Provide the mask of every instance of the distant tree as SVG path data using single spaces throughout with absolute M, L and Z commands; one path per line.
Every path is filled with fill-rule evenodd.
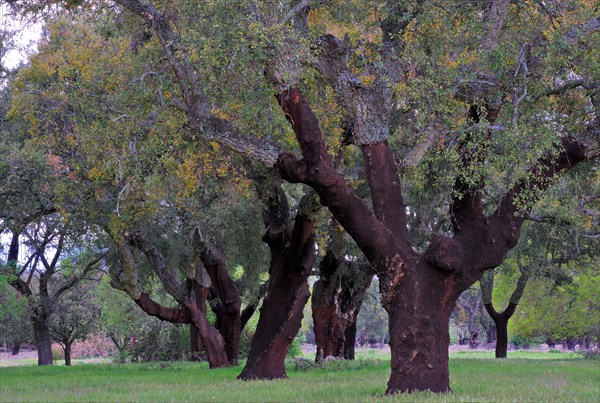
M 19 353 L 22 344 L 32 342 L 33 338 L 30 316 L 28 312 L 28 304 L 26 299 L 10 286 L 5 276 L 0 276 L 0 342 L 11 348 L 11 354 L 15 355 Z
M 98 326 L 101 307 L 94 294 L 94 284 L 84 283 L 66 291 L 62 298 L 57 301 L 49 321 L 50 334 L 53 339 L 60 344 L 64 351 L 64 355 L 65 365 L 71 365 L 71 356 L 72 346 L 75 341 L 82 340 L 91 333 L 96 330 Z
M 68 226 L 58 217 L 47 217 L 27 226 L 23 232 L 12 234 L 6 265 L 2 268 L 2 272 L 6 274 L 9 282 L 28 302 L 28 309 L 38 351 L 38 365 L 51 365 L 53 361 L 49 323 L 50 318 L 55 311 L 57 304 L 67 291 L 75 287 L 95 270 L 104 257 L 106 252 L 95 250 L 88 245 L 89 249 L 83 249 L 84 245 L 72 243 L 68 233 Z M 21 242 L 20 235 L 24 238 L 22 242 L 26 250 L 25 261 L 22 265 L 17 261 Z
M 455 320 L 455 324 L 460 324 L 459 328 L 463 330 L 459 335 L 459 340 L 460 344 L 468 344 L 470 348 L 476 348 L 479 343 L 479 336 L 481 331 L 480 322 L 480 318 L 482 314 L 481 291 L 478 287 L 471 287 L 463 292 L 457 301 L 457 306 L 455 311 L 459 311 L 457 316 L 463 319 L 459 321 Z
M 572 176 L 559 180 L 540 201 L 530 215 L 530 221 L 525 225 L 520 243 L 501 266 L 499 271 L 513 277 L 511 285 L 504 283 L 499 287 L 494 287 L 494 272 L 489 272 L 484 275 L 480 282 L 483 293 L 483 303 L 488 313 L 495 323 L 497 331 L 496 358 L 505 358 L 507 353 L 509 319 L 515 314 L 529 281 L 539 279 L 543 284 L 546 278 L 558 288 L 548 292 L 548 301 L 554 296 L 565 295 L 560 289 L 572 291 L 572 304 L 578 299 L 578 288 L 590 290 L 597 288 L 597 280 L 593 278 L 600 273 L 588 270 L 598 262 L 598 244 L 597 239 L 600 229 L 600 205 L 597 200 L 600 189 L 593 175 L 596 169 L 592 168 L 591 172 L 586 169 L 578 169 Z M 597 316 L 598 300 L 590 299 L 587 303 L 590 309 L 589 313 L 573 313 L 572 321 L 579 317 L 584 324 L 591 317 Z M 564 312 L 556 311 L 557 318 L 553 319 L 539 315 L 534 320 L 540 327 L 544 327 L 543 321 L 548 319 L 550 323 L 557 323 L 556 319 L 564 316 Z M 493 299 L 498 304 L 505 304 L 506 308 L 500 312 L 495 309 Z M 579 328 L 569 337 L 580 337 L 583 330 Z M 521 332 L 521 336 L 532 337 L 533 332 Z M 555 338 L 557 333 L 549 332 L 548 340 Z M 570 327 L 561 319 L 564 330 Z M 520 306 L 520 310 L 527 311 L 531 308 Z
M 356 337 L 357 342 L 362 345 L 371 344 L 382 344 L 388 342 L 389 338 L 389 334 L 388 319 L 384 309 L 380 306 L 378 293 L 379 281 L 378 277 L 374 277 L 370 286 L 368 287 L 364 297 L 361 309 L 358 315 Z
M 317 349 L 315 360 L 320 361 L 330 356 L 354 360 L 357 326 L 357 320 L 362 304 L 364 295 L 370 284 L 373 276 L 370 265 L 362 256 L 356 257 L 353 253 L 361 252 L 351 250 L 350 246 L 351 240 L 339 225 L 333 220 L 333 227 L 330 231 L 329 241 L 325 255 L 321 260 L 318 269 L 319 279 L 314 283 L 311 300 L 315 338 Z

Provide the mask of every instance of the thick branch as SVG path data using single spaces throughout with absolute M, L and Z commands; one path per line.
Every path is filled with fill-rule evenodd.
M 168 293 L 179 301 L 181 300 L 180 292 L 182 285 L 176 273 L 168 266 L 164 257 L 155 245 L 150 242 L 140 231 L 127 235 L 130 245 L 131 245 L 141 250 L 148 259 L 158 277 Z
M 516 184 L 502 199 L 498 207 L 492 216 L 499 217 L 507 217 L 516 218 L 519 207 L 515 202 L 517 197 L 524 191 L 529 190 L 545 190 L 554 176 L 563 171 L 569 170 L 577 164 L 585 160 L 585 147 L 576 139 L 568 136 L 561 138 L 562 150 L 559 155 L 554 158 L 550 157 L 546 157 L 540 161 L 541 169 L 535 167 L 531 169 L 532 180 L 528 181 L 523 180 Z M 537 199 L 526 200 L 525 210 L 529 211 Z M 519 216 L 518 219 L 521 222 L 526 218 Z
M 403 200 L 402 193 L 396 166 L 390 149 L 387 142 L 371 144 L 362 146 L 364 160 L 374 211 L 376 216 L 399 240 L 406 241 L 408 236 L 405 207 Z
M 139 298 L 133 300 L 145 312 L 149 315 L 156 317 L 161 320 L 167 321 L 171 323 L 175 323 L 186 324 L 191 322 L 191 319 L 187 309 L 180 305 L 174 308 L 169 308 L 162 305 L 153 300 L 146 292 L 142 292 Z
M 211 103 L 206 94 L 205 87 L 190 62 L 185 49 L 181 46 L 180 39 L 173 31 L 166 17 L 157 11 L 152 4 L 139 0 L 117 0 L 116 2 L 144 19 L 148 25 L 152 29 L 159 40 L 171 67 L 174 72 L 181 90 L 188 120 L 199 136 L 208 141 L 215 141 L 235 152 L 246 156 L 256 161 L 260 161 L 271 168 L 276 161 L 281 149 L 276 145 L 260 139 L 256 136 L 247 136 L 239 132 L 230 122 L 212 115 L 211 110 Z
M 381 250 L 390 248 L 393 241 L 390 233 L 385 227 L 372 213 L 367 206 L 350 188 L 343 178 L 338 174 L 328 153 L 324 142 L 317 118 L 298 89 L 294 87 L 280 95 L 279 100 L 283 110 L 290 119 L 304 158 L 300 160 L 289 154 L 281 155 L 276 165 L 283 178 L 291 182 L 302 182 L 314 188 L 320 196 L 322 204 L 328 207 L 338 221 L 352 237 L 376 270 L 381 267 L 383 262 L 377 262 L 377 258 L 381 255 Z

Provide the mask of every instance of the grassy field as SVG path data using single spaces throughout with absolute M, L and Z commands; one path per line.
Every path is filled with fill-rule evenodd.
M 80 364 L 69 367 L 60 366 L 50 367 L 27 366 L 0 368 L 0 401 L 381 401 L 454 401 L 471 402 L 494 401 L 551 401 L 566 402 L 585 401 L 600 402 L 600 362 L 580 360 L 568 355 L 543 353 L 514 353 L 506 360 L 496 361 L 490 352 L 459 352 L 451 355 L 450 368 L 453 393 L 448 395 L 435 395 L 426 393 L 389 397 L 382 396 L 389 373 L 389 361 L 378 359 L 379 353 L 369 352 L 356 362 L 332 362 L 327 364 L 328 368 L 311 369 L 306 371 L 296 370 L 290 365 L 288 380 L 245 382 L 235 380 L 241 368 L 209 370 L 205 364 L 180 363 L 111 365 L 107 364 Z

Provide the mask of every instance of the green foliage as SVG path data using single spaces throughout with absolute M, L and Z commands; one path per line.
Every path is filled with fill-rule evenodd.
M 357 341 L 362 344 L 372 343 L 376 344 L 388 341 L 388 317 L 380 302 L 379 295 L 379 282 L 375 277 L 370 286 L 365 293 L 362 306 L 357 319 Z
M 29 309 L 27 299 L 23 297 L 10 286 L 5 275 L 0 275 L 0 343 L 9 342 L 13 344 L 19 344 L 32 341 L 33 337 Z

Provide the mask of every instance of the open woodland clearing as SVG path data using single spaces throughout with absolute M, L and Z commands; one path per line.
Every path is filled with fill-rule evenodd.
M 511 0 L 0 0 L 0 21 L 40 21 L 44 29 L 36 48 L 21 65 L 10 69 L 3 59 L 15 49 L 18 27 L 0 23 L 0 345 L 13 354 L 34 343 L 39 366 L 51 366 L 63 355 L 66 368 L 77 358 L 114 356 L 122 366 L 78 366 L 74 369 L 2 369 L 8 399 L 89 400 L 362 400 L 412 392 L 439 393 L 438 399 L 479 400 L 597 400 L 597 365 L 572 360 L 511 357 L 505 362 L 458 354 L 450 364 L 449 345 L 495 346 L 495 358 L 506 358 L 508 349 L 543 345 L 597 355 L 600 327 L 600 1 Z M 354 362 L 356 345 L 391 348 L 381 362 Z M 285 357 L 297 357 L 302 342 L 317 346 L 304 362 L 312 371 L 294 371 Z M 205 361 L 199 366 L 172 362 Z
M 122 365 L 104 364 L 44 367 L 26 366 L 0 369 L 0 401 L 7 401 L 378 401 L 382 400 L 393 401 L 475 402 L 488 401 L 548 401 L 567 402 L 584 401 L 597 402 L 600 397 L 600 372 L 598 361 L 574 359 L 573 354 L 515 353 L 505 360 L 494 360 L 492 352 L 462 352 L 451 354 L 450 364 L 452 395 L 422 393 L 383 397 L 382 390 L 390 371 L 389 359 L 359 359 L 355 362 L 340 361 L 327 363 L 327 367 L 302 371 L 296 370 L 293 362 L 288 363 L 288 380 L 244 382 L 236 379 L 241 367 L 208 370 L 207 364 L 178 363 L 128 364 Z

